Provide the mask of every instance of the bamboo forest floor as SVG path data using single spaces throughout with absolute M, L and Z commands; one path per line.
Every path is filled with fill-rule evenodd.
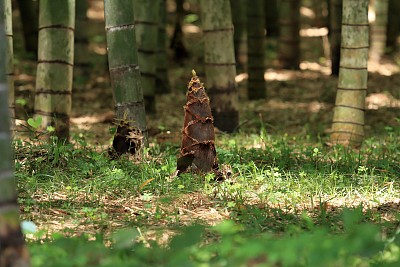
M 236 134 L 228 135 L 217 130 L 216 144 L 220 165 L 226 172 L 226 181 L 215 183 L 210 175 L 190 174 L 174 177 L 181 136 L 186 85 L 194 67 L 207 87 L 201 60 L 201 37 L 194 25 L 184 26 L 188 47 L 193 57 L 182 63 L 171 62 L 169 75 L 172 93 L 156 96 L 156 115 L 148 115 L 150 148 L 140 161 L 127 158 L 113 160 L 108 157 L 107 150 L 113 140 L 109 129 L 115 128 L 112 96 L 105 59 L 106 53 L 101 19 L 93 18 L 94 30 L 90 42 L 92 68 L 88 73 L 78 76 L 74 87 L 71 126 L 71 144 L 46 143 L 29 137 L 32 133 L 26 126 L 26 120 L 32 116 L 35 62 L 25 59 L 16 34 L 17 77 L 16 81 L 17 114 L 20 126 L 16 138 L 16 172 L 23 220 L 34 221 L 44 236 L 54 232 L 61 232 L 66 235 L 106 233 L 125 227 L 137 227 L 144 241 L 156 239 L 163 244 L 179 226 L 200 222 L 212 226 L 226 219 L 231 219 L 259 232 L 284 232 L 292 224 L 304 227 L 304 213 L 317 225 L 327 225 L 334 232 L 341 230 L 341 210 L 345 207 L 362 207 L 363 220 L 386 225 L 390 234 L 399 226 L 400 192 L 400 89 L 399 54 L 385 59 L 381 65 L 370 65 L 366 111 L 366 142 L 361 150 L 353 151 L 341 147 L 331 148 L 325 146 L 332 116 L 337 78 L 329 76 L 329 62 L 323 58 L 323 37 L 302 37 L 303 60 L 299 71 L 280 70 L 276 68 L 276 40 L 268 43 L 265 75 L 268 98 L 255 101 L 246 100 L 246 73 L 239 73 L 237 78 L 240 94 L 240 125 Z
M 181 226 L 199 222 L 212 226 L 226 219 L 232 219 L 261 231 L 284 231 L 291 224 L 302 224 L 300 215 L 305 212 L 318 224 L 326 223 L 335 229 L 340 220 L 343 207 L 363 207 L 366 221 L 388 224 L 391 233 L 398 225 L 400 205 L 400 170 L 399 113 L 400 101 L 394 97 L 400 85 L 400 75 L 384 76 L 370 72 L 369 90 L 367 101 L 366 133 L 367 139 L 362 150 L 353 152 L 340 149 L 331 149 L 324 146 L 332 114 L 334 91 L 336 79 L 315 70 L 291 71 L 276 71 L 270 68 L 266 73 L 268 96 L 267 100 L 245 101 L 245 80 L 238 83 L 241 89 L 240 126 L 238 133 L 228 135 L 217 131 L 216 142 L 220 164 L 233 174 L 224 182 L 216 184 L 201 175 L 173 177 L 180 143 L 185 97 L 184 91 L 189 70 L 181 68 L 173 71 L 182 73 L 171 94 L 157 96 L 157 115 L 148 116 L 150 139 L 150 150 L 142 163 L 124 158 L 121 162 L 109 161 L 107 150 L 113 140 L 109 129 L 114 128 L 111 95 L 106 79 L 99 77 L 102 87 L 91 88 L 74 96 L 72 124 L 72 138 L 74 146 L 60 147 L 60 159 L 56 160 L 54 147 L 32 141 L 17 149 L 17 178 L 26 180 L 19 182 L 23 218 L 34 222 L 44 233 L 61 232 L 67 235 L 104 233 L 108 234 L 120 228 L 135 227 L 141 230 L 143 240 L 155 239 L 163 243 Z

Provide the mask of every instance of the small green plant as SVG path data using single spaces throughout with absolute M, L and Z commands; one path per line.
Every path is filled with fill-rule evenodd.
M 15 101 L 16 104 L 21 106 L 25 106 L 27 104 L 27 100 L 22 98 L 17 98 Z
M 31 127 L 28 127 L 29 130 L 33 139 L 36 139 L 44 135 L 51 135 L 55 130 L 56 129 L 52 126 L 51 125 L 46 127 L 46 132 L 40 131 L 40 127 L 42 123 L 42 117 L 39 116 L 35 118 L 28 118 L 27 120 L 27 124 Z
M 35 130 L 37 130 L 41 124 L 42 122 L 42 116 L 41 118 L 40 116 L 35 119 L 36 118 L 29 118 L 27 121 L 28 125 L 32 127 Z

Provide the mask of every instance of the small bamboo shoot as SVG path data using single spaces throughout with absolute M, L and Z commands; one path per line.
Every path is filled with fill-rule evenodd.
M 205 91 L 204 87 L 201 83 L 194 70 L 192 72 L 193 76 L 188 85 L 187 102 L 184 108 L 185 113 L 184 118 L 184 123 L 182 133 L 183 134 L 180 155 L 178 159 L 177 166 L 178 172 L 185 172 L 190 167 L 194 170 L 209 172 L 218 168 L 216 156 L 214 127 L 213 124 L 214 120 L 211 112 L 210 101 Z

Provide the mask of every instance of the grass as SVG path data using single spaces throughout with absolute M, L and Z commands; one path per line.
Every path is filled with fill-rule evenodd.
M 296 215 L 306 212 L 310 214 L 320 213 L 315 219 L 319 223 L 322 212 L 327 213 L 337 208 L 363 206 L 365 210 L 398 201 L 400 188 L 398 178 L 400 172 L 399 155 L 400 146 L 397 135 L 390 135 L 383 141 L 368 139 L 360 152 L 341 147 L 327 148 L 321 143 L 311 143 L 310 140 L 286 136 L 271 136 L 262 131 L 260 135 L 241 133 L 232 136 L 222 135 L 218 137 L 217 150 L 220 166 L 228 172 L 226 181 L 214 182 L 212 174 L 184 174 L 179 177 L 172 177 L 176 167 L 176 157 L 179 152 L 179 146 L 173 145 L 153 146 L 147 150 L 142 162 L 135 162 L 126 157 L 114 160 L 109 158 L 107 151 L 100 151 L 95 147 L 88 145 L 84 139 L 76 136 L 71 144 L 62 144 L 53 139 L 51 143 L 44 143 L 37 140 L 16 142 L 16 174 L 24 218 L 44 223 L 39 213 L 54 209 L 67 217 L 96 218 L 96 223 L 109 222 L 111 217 L 118 214 L 118 209 L 124 207 L 124 203 L 134 205 L 135 212 L 143 214 L 134 218 L 135 223 L 145 225 L 150 221 L 159 220 L 160 227 L 171 224 L 181 225 L 179 212 L 183 209 L 188 213 L 202 207 L 202 203 L 196 206 L 196 197 L 204 198 L 206 213 L 213 207 L 219 215 L 219 219 L 232 218 L 250 223 L 248 209 L 253 213 L 253 225 L 260 225 L 258 230 L 263 231 L 266 220 L 276 221 L 267 212 L 284 214 L 289 223 L 297 223 Z M 132 217 L 125 214 L 125 223 L 131 223 Z M 207 224 L 207 214 L 201 214 L 200 218 Z M 182 202 L 182 198 L 187 198 L 187 203 Z M 41 212 L 31 213 L 33 209 Z
M 62 143 L 53 138 L 47 143 L 33 137 L 15 141 L 16 175 L 23 220 L 34 222 L 40 230 L 27 236 L 34 266 L 72 266 L 227 266 L 322 266 L 379 266 L 397 266 L 400 260 L 399 239 L 400 152 L 399 128 L 393 127 L 387 128 L 384 137 L 367 139 L 359 151 L 340 146 L 328 147 L 324 145 L 325 137 L 269 132 L 261 122 L 233 135 L 217 133 L 216 145 L 220 168 L 225 174 L 225 181 L 215 181 L 214 174 L 183 174 L 178 177 L 174 176 L 179 148 L 178 143 L 164 143 L 153 141 L 140 161 L 126 156 L 116 159 L 109 158 L 108 149 L 94 144 L 84 135 L 73 135 L 71 143 Z
M 214 181 L 213 174 L 184 174 L 178 177 L 173 177 L 179 148 L 176 144 L 153 145 L 146 152 L 141 162 L 124 157 L 111 160 L 107 152 L 89 144 L 81 137 L 75 136 L 71 143 L 60 143 L 54 138 L 49 144 L 38 140 L 15 141 L 16 174 L 23 219 L 34 222 L 41 230 L 28 238 L 33 258 L 33 266 L 42 266 L 44 261 L 50 266 L 111 266 L 132 266 L 136 264 L 143 266 L 257 266 L 318 266 L 322 262 L 327 266 L 396 266 L 399 260 L 399 204 L 400 186 L 399 177 L 400 143 L 397 135 L 391 133 L 383 140 L 369 139 L 359 152 L 341 146 L 330 148 L 306 138 L 283 135 L 269 135 L 262 129 L 260 134 L 242 133 L 218 136 L 217 150 L 220 167 L 226 172 L 226 179 L 221 182 Z M 346 212 L 348 208 L 355 209 L 352 213 Z M 313 243 L 325 244 L 321 248 Z M 66 261 L 73 255 L 74 261 Z
M 141 233 L 131 229 L 127 229 L 116 232 L 112 238 L 113 250 L 104 247 L 104 241 L 100 235 L 89 241 L 87 236 L 83 236 L 66 239 L 57 237 L 41 245 L 32 245 L 30 249 L 33 253 L 32 262 L 34 266 L 179 266 L 322 266 L 397 266 L 396 256 L 399 242 L 393 240 L 381 241 L 375 237 L 380 234 L 378 227 L 368 224 L 360 224 L 360 218 L 361 210 L 345 211 L 343 221 L 346 230 L 344 234 L 330 235 L 326 229 L 318 228 L 302 231 L 298 229 L 292 229 L 277 239 L 272 234 L 263 234 L 256 237 L 247 237 L 238 225 L 231 221 L 226 221 L 208 230 L 198 224 L 186 228 L 179 234 L 173 237 L 168 247 L 161 246 L 155 242 L 145 243 L 141 241 L 134 241 Z M 214 238 L 214 242 L 204 243 L 204 236 Z
M 391 127 L 384 138 L 369 138 L 359 151 L 340 146 L 328 147 L 324 145 L 324 138 L 312 138 L 308 136 L 271 133 L 261 124 L 257 132 L 254 127 L 231 135 L 218 133 L 216 146 L 220 168 L 225 175 L 224 181 L 215 181 L 214 174 L 185 173 L 178 177 L 174 176 L 179 144 L 152 142 L 140 161 L 126 156 L 115 159 L 109 157 L 107 148 L 94 145 L 82 135 L 74 135 L 70 143 L 62 143 L 53 137 L 46 143 L 35 137 L 15 141 L 16 175 L 23 220 L 34 222 L 40 231 L 27 235 L 32 255 L 33 266 L 42 266 L 44 261 L 49 266 L 110 266 L 113 262 L 119 266 L 250 266 L 313 266 L 377 266 L 396 266 L 400 260 L 399 239 L 400 154 L 399 129 Z M 320 247 L 314 244 L 326 244 Z

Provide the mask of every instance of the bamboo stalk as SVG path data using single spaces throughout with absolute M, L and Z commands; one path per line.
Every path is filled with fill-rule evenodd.
M 279 35 L 279 23 L 278 0 L 264 0 L 264 5 L 266 26 L 267 34 L 268 37 L 278 37 Z
M 246 70 L 247 66 L 247 16 L 246 9 L 247 11 L 247 6 L 244 0 L 231 0 L 230 2 L 231 4 L 232 20 L 234 27 L 234 40 L 235 58 L 237 66 L 236 65 L 237 72 L 242 72 Z
M 330 0 L 330 33 L 329 33 L 331 52 L 331 74 L 334 76 L 338 76 L 339 73 L 340 55 L 341 29 L 342 9 L 342 0 Z
M 264 63 L 265 47 L 264 49 L 265 31 L 265 27 L 264 0 L 254 0 L 251 5 L 247 5 L 247 28 L 248 66 L 248 97 L 250 100 L 266 98 L 266 92 L 264 74 L 265 68 Z
M 5 24 L 6 48 L 6 73 L 8 88 L 8 102 L 10 118 L 10 127 L 11 135 L 14 136 L 15 126 L 15 99 L 14 76 L 14 63 L 13 56 L 14 58 L 13 47 L 13 41 L 12 18 L 12 11 L 11 0 L 1 0 L 4 1 L 4 6 L 5 16 L 4 14 L 5 21 L 4 26 Z
M 75 25 L 74 48 L 74 89 L 83 89 L 85 84 L 90 77 L 89 48 L 88 34 L 89 32 L 89 21 L 87 16 L 88 4 L 86 0 L 78 0 L 76 3 L 76 16 Z
M 400 29 L 400 19 L 399 15 L 400 9 L 400 1 L 396 0 L 389 0 L 388 7 L 389 5 L 388 13 L 387 34 L 386 44 L 386 48 L 390 51 L 387 52 L 391 53 L 396 52 L 398 47 L 397 43 L 397 39 L 399 35 Z
M 44 130 L 49 126 L 55 127 L 55 135 L 62 139 L 69 140 L 69 135 L 71 106 L 74 48 L 75 3 L 75 0 L 40 0 L 39 30 L 39 46 L 35 98 L 35 111 L 36 117 L 42 117 L 41 129 Z
M 171 92 L 171 89 L 168 78 L 168 66 L 167 47 L 166 49 L 167 41 L 167 32 L 166 34 L 167 19 L 166 0 L 160 0 L 159 3 L 160 4 L 159 11 L 158 35 L 158 42 L 156 72 L 156 89 L 155 93 L 161 94 L 165 94 Z
M 351 145 L 356 147 L 360 146 L 364 138 L 365 99 L 367 90 L 368 70 L 367 72 L 369 41 L 368 6 L 368 0 L 361 0 L 357 1 L 347 0 L 343 0 L 342 36 L 340 65 L 336 101 L 332 123 L 331 142 L 335 144 Z
M 286 69 L 299 69 L 300 59 L 300 38 L 299 33 L 300 5 L 300 1 L 296 0 L 280 0 L 279 12 L 280 34 L 279 40 L 278 55 L 281 66 Z
M 128 121 L 130 126 L 138 128 L 144 137 L 144 144 L 147 144 L 147 131 L 146 124 L 145 107 L 140 79 L 141 77 L 139 69 L 135 29 L 135 22 L 133 10 L 134 8 L 132 0 L 105 0 L 105 19 L 109 65 L 110 77 L 113 90 L 113 95 L 117 120 L 121 120 Z
M 35 55 L 36 58 L 38 50 L 38 1 L 30 0 L 17 0 L 18 5 L 20 13 L 24 36 L 25 50 Z
M 371 25 L 371 41 L 370 56 L 371 60 L 376 61 L 378 64 L 380 60 L 385 51 L 386 45 L 386 30 L 388 19 L 388 0 L 374 0 L 375 16 L 375 21 Z
M 208 0 L 201 0 L 201 13 L 203 25 L 204 39 L 205 66 L 206 78 L 209 90 L 209 94 L 211 101 L 211 107 L 215 121 L 214 125 L 223 131 L 230 132 L 234 131 L 237 127 L 239 118 L 237 106 L 238 104 L 238 93 L 235 82 L 236 70 L 236 66 L 234 54 L 233 39 L 233 31 L 231 13 L 229 0 L 218 0 L 214 1 Z
M 184 59 L 189 57 L 189 53 L 185 46 L 184 39 L 184 35 L 182 29 L 183 18 L 185 13 L 184 8 L 183 9 L 184 0 L 176 0 L 176 11 L 174 31 L 170 42 L 170 47 L 173 51 L 173 56 L 175 60 L 180 62 Z
M 157 43 L 159 6 L 159 0 L 134 0 L 134 12 L 136 27 L 136 36 L 139 65 L 140 66 L 141 80 L 146 109 L 147 113 L 156 113 L 155 102 L 156 80 L 156 71 L 157 51 L 158 47 Z
M 9 127 L 8 92 L 8 84 L 6 80 L 6 74 L 7 70 L 6 61 L 6 50 L 7 46 L 6 37 L 6 30 L 7 26 L 5 22 L 5 9 L 9 8 L 11 5 L 9 0 L 1 0 L 0 3 L 0 152 L 1 150 L 0 159 L 0 266 L 29 266 L 29 257 L 28 252 L 25 246 L 24 237 L 21 231 L 19 219 L 19 207 L 17 203 L 17 196 L 14 175 L 13 156 L 11 146 L 11 141 Z

